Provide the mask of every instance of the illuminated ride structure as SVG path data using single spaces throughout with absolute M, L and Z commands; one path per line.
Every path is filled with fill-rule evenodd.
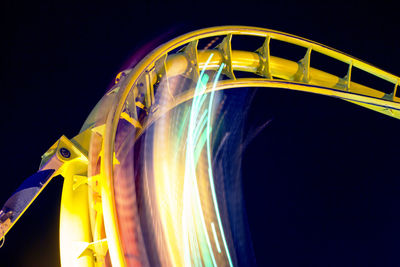
M 346 54 L 321 44 L 296 36 L 268 29 L 240 26 L 225 26 L 204 29 L 185 34 L 159 46 L 134 66 L 119 73 L 114 86 L 108 91 L 92 111 L 78 135 L 71 139 L 63 136 L 43 155 L 39 171 L 25 181 L 5 204 L 0 213 L 0 238 L 4 238 L 9 230 L 54 176 L 61 175 L 64 179 L 60 211 L 60 254 L 62 266 L 224 266 L 251 265 L 254 261 L 242 201 L 240 175 L 241 129 L 244 120 L 243 112 L 249 103 L 249 89 L 229 90 L 224 89 L 260 87 L 289 89 L 336 97 L 396 118 L 400 119 L 400 78 Z M 313 55 L 323 55 L 348 66 L 347 76 L 341 77 L 313 67 Z M 270 48 L 272 42 L 291 44 L 304 49 L 304 57 L 297 62 L 275 56 Z M 352 74 L 356 69 L 392 84 L 388 92 L 352 81 Z M 257 51 L 235 50 L 235 38 L 256 38 L 261 40 Z M 217 44 L 213 47 L 200 45 L 211 40 Z

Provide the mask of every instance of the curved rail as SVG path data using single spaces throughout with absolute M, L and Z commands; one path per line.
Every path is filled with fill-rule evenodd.
M 158 47 L 132 69 L 123 72 L 118 75 L 119 82 L 110 90 L 109 94 L 115 94 L 114 102 L 107 116 L 103 147 L 101 154 L 101 173 L 100 177 L 105 230 L 112 264 L 118 266 L 126 266 L 120 240 L 115 204 L 113 176 L 114 156 L 114 144 L 119 119 L 127 116 L 128 109 L 128 117 L 139 130 L 139 135 L 152 121 L 139 120 L 138 113 L 146 111 L 155 120 L 169 109 L 159 110 L 153 93 L 157 90 L 157 83 L 163 78 L 168 78 L 177 75 L 185 75 L 193 80 L 199 79 L 199 69 L 203 68 L 210 52 L 215 55 L 207 68 L 215 68 L 223 63 L 225 67 L 221 72 L 228 78 L 219 82 L 215 88 L 219 90 L 237 87 L 273 87 L 304 91 L 337 97 L 400 119 L 400 99 L 397 93 L 400 78 L 365 62 L 329 47 L 300 37 L 276 31 L 260 28 L 240 26 L 225 26 L 199 30 L 178 37 Z M 349 65 L 346 77 L 339 77 L 311 67 L 313 50 Z M 272 56 L 269 45 L 271 40 L 277 40 L 293 44 L 308 49 L 301 61 L 296 62 Z M 357 68 L 393 84 L 393 91 L 388 95 L 381 90 L 353 82 L 351 78 L 353 68 Z M 238 51 L 232 49 L 231 40 L 237 35 L 265 37 L 264 44 L 256 51 Z M 221 35 L 225 37 L 215 49 L 202 51 L 197 48 L 198 40 Z M 255 73 L 262 77 L 258 79 L 252 78 L 236 79 L 235 72 L 242 71 Z M 170 109 L 193 96 L 193 90 L 178 96 Z M 181 48 L 178 52 L 174 52 L 177 48 Z
M 182 103 L 207 93 L 233 88 L 258 87 L 287 89 L 319 94 L 339 98 L 395 118 L 400 120 L 400 77 L 380 69 L 356 58 L 324 45 L 297 36 L 262 28 L 239 26 L 224 26 L 199 30 L 178 37 L 156 48 L 133 68 L 117 74 L 116 83 L 99 103 L 89 117 L 80 134 L 70 140 L 63 136 L 43 155 L 39 172 L 27 180 L 0 212 L 0 248 L 7 232 L 53 177 L 60 174 L 65 178 L 61 203 L 60 226 L 60 238 L 61 264 L 67 266 L 103 266 L 110 261 L 115 266 L 127 266 L 122 246 L 116 204 L 116 188 L 121 185 L 114 185 L 114 167 L 119 164 L 115 154 L 115 141 L 119 122 L 124 119 L 135 128 L 124 141 L 135 141 L 159 118 Z M 304 56 L 298 62 L 271 55 L 270 40 L 276 40 L 305 48 Z M 343 78 L 313 67 L 313 55 L 316 52 L 346 64 L 348 72 Z M 354 68 L 392 84 L 392 90 L 384 90 L 353 81 L 352 76 Z M 236 50 L 231 41 L 238 35 L 261 37 L 260 48 L 255 51 Z M 184 91 L 170 91 L 170 82 L 176 77 L 191 80 L 191 86 L 200 84 L 203 89 L 199 91 L 194 87 L 186 87 Z M 217 35 L 222 41 L 212 50 L 208 44 L 203 50 L 198 48 L 199 40 L 212 37 L 215 42 Z M 155 93 L 167 91 L 171 100 L 166 106 L 159 103 Z M 200 69 L 204 79 L 204 72 L 212 70 L 218 74 L 213 82 L 207 83 L 208 79 L 203 80 L 200 74 Z M 53 174 L 45 179 L 38 179 L 42 171 L 51 169 Z M 230 259 L 226 244 L 223 245 L 227 250 L 225 256 Z M 26 195 L 27 183 L 31 193 Z

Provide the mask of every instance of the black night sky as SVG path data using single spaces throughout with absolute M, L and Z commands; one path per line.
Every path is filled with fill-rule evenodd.
M 246 25 L 275 29 L 304 37 L 330 46 L 373 64 L 396 75 L 400 75 L 399 28 L 399 13 L 394 6 L 382 2 L 352 1 L 319 2 L 299 1 L 151 1 L 110 2 L 100 5 L 98 1 L 86 2 L 2 1 L 1 5 L 1 60 L 0 85 L 2 95 L 0 109 L 1 118 L 0 205 L 4 203 L 22 181 L 38 169 L 41 155 L 63 134 L 70 138 L 76 135 L 88 114 L 135 51 L 161 36 L 166 40 L 189 31 L 209 26 L 226 25 Z M 259 89 L 250 111 L 248 124 L 259 125 L 271 119 L 267 127 L 248 146 L 243 158 L 243 187 L 249 220 L 258 266 L 400 266 L 400 184 L 398 147 L 400 128 L 400 121 L 342 101 L 322 96 L 277 89 Z M 59 266 L 58 237 L 58 219 L 62 180 L 55 178 L 7 236 L 0 254 L 0 266 Z

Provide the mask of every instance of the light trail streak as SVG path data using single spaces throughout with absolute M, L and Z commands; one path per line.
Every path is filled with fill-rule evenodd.
M 235 266 L 237 261 L 237 254 L 233 243 L 234 237 L 230 227 L 230 207 L 226 202 L 217 203 L 221 194 L 221 202 L 227 195 L 236 194 L 235 190 L 226 192 L 223 184 L 232 178 L 224 175 L 229 173 L 224 164 L 227 155 L 222 154 L 214 155 L 213 150 L 221 146 L 225 139 L 219 140 L 227 129 L 224 125 L 227 120 L 226 111 L 232 104 L 226 105 L 226 94 L 216 91 L 226 65 L 221 62 L 216 69 L 210 70 L 210 65 L 216 55 L 210 54 L 205 64 L 201 66 L 201 70 L 196 80 L 180 76 L 165 77 L 159 82 L 155 97 L 159 109 L 163 109 L 175 101 L 174 97 L 187 92 L 192 95 L 191 101 L 182 103 L 161 116 L 150 114 L 148 120 L 156 119 L 149 130 L 144 132 L 141 139 L 137 141 L 139 150 L 132 153 L 139 153 L 141 159 L 133 166 L 137 166 L 139 179 L 144 181 L 137 184 L 138 202 L 144 208 L 139 208 L 140 216 L 144 216 L 148 219 L 143 221 L 144 226 L 143 241 L 149 245 L 149 264 L 159 266 Z M 126 134 L 121 126 L 121 134 Z M 169 93 L 166 88 L 171 89 Z
M 212 231 L 213 233 L 214 239 L 217 249 L 218 253 L 221 253 L 221 249 L 220 246 L 216 232 L 215 227 L 213 222 L 211 222 Z
M 233 266 L 226 240 L 219 212 L 218 203 L 215 191 L 213 175 L 212 167 L 211 154 L 211 143 L 210 138 L 211 132 L 212 130 L 210 125 L 212 108 L 213 101 L 215 90 L 214 90 L 218 81 L 222 71 L 224 67 L 224 63 L 222 63 L 217 73 L 216 77 L 214 81 L 213 88 L 210 94 L 209 107 L 208 106 L 209 113 L 208 111 L 207 130 L 207 153 L 208 165 L 209 163 L 208 169 L 210 184 L 212 195 L 213 200 L 219 228 L 221 232 L 221 235 L 225 249 L 229 262 L 230 266 Z
M 186 154 L 186 163 L 184 181 L 183 206 L 183 213 L 182 217 L 183 223 L 183 232 L 185 244 L 185 266 L 191 266 L 191 261 L 193 260 L 195 266 L 201 266 L 201 258 L 205 261 L 206 266 L 217 266 L 216 261 L 211 246 L 211 244 L 205 224 L 205 220 L 203 215 L 196 175 L 196 166 L 195 161 L 198 161 L 194 154 L 196 147 L 195 139 L 193 137 L 193 133 L 195 133 L 198 126 L 196 124 L 198 113 L 202 103 L 204 102 L 204 97 L 201 96 L 206 89 L 206 81 L 208 81 L 208 75 L 205 77 L 205 70 L 213 55 L 211 54 L 206 63 L 200 75 L 195 92 L 195 96 L 192 102 L 192 108 L 189 123 Z M 200 238 L 200 251 L 192 247 L 189 254 L 189 250 L 195 238 Z M 187 222 L 199 216 L 199 220 L 192 221 L 194 225 L 187 226 Z M 197 254 L 201 251 L 202 257 L 191 258 L 190 254 Z M 192 203 L 193 200 L 194 204 L 188 207 L 188 203 Z M 187 231 L 190 230 L 194 230 L 193 226 L 199 231 Z M 200 221 L 200 226 L 195 222 Z M 196 233 L 204 233 L 202 234 L 194 234 Z M 187 236 L 189 240 L 184 237 Z M 190 198 L 192 196 L 195 198 Z M 192 242 L 187 241 L 192 240 Z

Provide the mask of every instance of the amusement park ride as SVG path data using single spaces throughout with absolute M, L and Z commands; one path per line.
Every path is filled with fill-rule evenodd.
M 194 31 L 178 37 L 156 48 L 132 68 L 120 72 L 116 77 L 115 84 L 103 97 L 89 116 L 78 135 L 70 139 L 63 136 L 43 154 L 39 171 L 27 179 L 6 202 L 0 212 L 0 239 L 4 237 L 29 206 L 55 176 L 61 175 L 64 179 L 60 211 L 60 253 L 62 266 L 192 266 L 234 266 L 243 264 L 243 248 L 237 244 L 242 238 L 244 225 L 230 200 L 229 173 L 227 159 L 220 155 L 233 143 L 223 134 L 231 128 L 220 123 L 226 118 L 227 102 L 223 95 L 224 90 L 235 88 L 281 88 L 336 97 L 400 120 L 400 78 L 363 61 L 321 44 L 294 35 L 267 29 L 242 26 L 221 26 Z M 347 65 L 347 74 L 342 78 L 314 67 L 313 58 L 316 53 Z M 276 41 L 304 48 L 304 57 L 297 61 L 274 56 L 269 44 Z M 375 88 L 351 80 L 354 69 L 392 84 L 390 90 Z M 261 42 L 257 51 L 236 50 L 232 43 L 238 37 L 258 37 Z M 200 47 L 199 42 L 212 40 L 216 45 L 211 47 Z

